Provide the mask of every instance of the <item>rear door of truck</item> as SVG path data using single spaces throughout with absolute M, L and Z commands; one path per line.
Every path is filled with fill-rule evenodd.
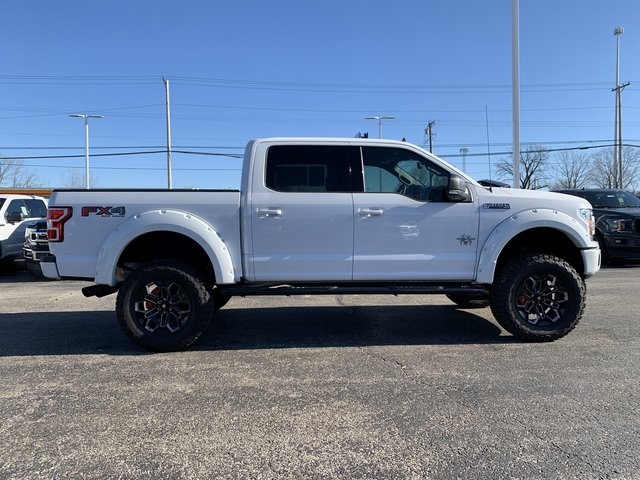
M 354 147 L 326 144 L 295 144 L 261 145 L 256 153 L 256 160 L 254 165 L 250 207 L 251 240 L 247 254 L 251 277 L 256 281 L 350 281 L 352 276 L 354 234 L 353 229 L 353 203 L 350 180 L 350 152 Z

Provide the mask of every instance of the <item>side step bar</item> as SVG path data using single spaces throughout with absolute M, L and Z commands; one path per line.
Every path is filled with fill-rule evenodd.
M 488 290 L 481 286 L 471 286 L 460 284 L 440 284 L 414 282 L 398 284 L 377 284 L 373 283 L 328 285 L 310 284 L 283 284 L 219 286 L 221 293 L 233 296 L 251 296 L 284 295 L 288 296 L 299 295 L 384 294 L 398 295 L 403 294 L 465 294 L 478 295 L 487 294 Z
M 305 295 L 333 295 L 372 294 L 389 295 L 412 294 L 459 294 L 480 295 L 487 294 L 488 290 L 481 286 L 472 286 L 454 283 L 448 284 L 438 284 L 419 282 L 408 282 L 410 283 L 390 284 L 362 283 L 358 284 L 350 283 L 334 285 L 328 284 L 246 284 L 226 286 L 221 284 L 218 288 L 222 294 L 233 296 L 269 296 L 282 295 L 286 296 Z M 81 289 L 85 298 L 94 296 L 100 298 L 117 292 L 119 286 L 97 285 L 92 285 Z

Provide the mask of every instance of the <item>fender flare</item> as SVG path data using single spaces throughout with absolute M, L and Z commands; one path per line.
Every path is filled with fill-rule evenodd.
M 190 238 L 199 244 L 207 254 L 214 270 L 217 283 L 235 283 L 235 274 L 230 252 L 213 227 L 202 219 L 186 212 L 166 209 L 160 209 L 140 213 L 130 217 L 117 227 L 107 236 L 100 249 L 96 263 L 95 283 L 114 286 L 118 283 L 117 274 L 117 263 L 126 247 L 138 237 L 144 234 L 163 231 L 182 234 Z
M 595 247 L 586 230 L 579 224 L 578 220 L 560 211 L 551 209 L 531 209 L 511 215 L 496 226 L 487 238 L 480 253 L 478 265 L 477 282 L 483 284 L 489 284 L 493 282 L 498 259 L 504 248 L 514 237 L 523 232 L 537 228 L 550 228 L 562 232 L 573 242 L 577 249 L 587 249 Z

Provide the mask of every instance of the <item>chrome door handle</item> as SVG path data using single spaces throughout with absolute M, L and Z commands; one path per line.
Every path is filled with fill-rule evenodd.
M 258 208 L 257 211 L 257 216 L 260 218 L 267 218 L 278 217 L 282 216 L 282 209 L 278 208 Z
M 359 215 L 362 217 L 376 217 L 383 216 L 383 212 L 384 212 L 382 208 L 361 208 L 357 211 L 359 211 Z

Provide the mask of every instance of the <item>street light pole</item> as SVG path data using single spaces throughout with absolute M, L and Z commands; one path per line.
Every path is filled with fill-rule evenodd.
M 69 117 L 76 118 L 84 118 L 85 147 L 85 188 L 88 189 L 90 188 L 89 163 L 89 124 L 88 122 L 89 118 L 105 118 L 101 115 L 85 114 L 70 114 Z
M 378 122 L 378 138 L 382 138 L 382 120 L 391 120 L 397 118 L 394 116 L 383 116 L 377 115 L 379 116 L 375 116 L 365 117 L 365 119 L 377 120 Z
M 513 0 L 512 5 L 512 111 L 513 123 L 512 127 L 513 147 L 513 188 L 520 188 L 520 71 L 519 48 L 519 0 Z

